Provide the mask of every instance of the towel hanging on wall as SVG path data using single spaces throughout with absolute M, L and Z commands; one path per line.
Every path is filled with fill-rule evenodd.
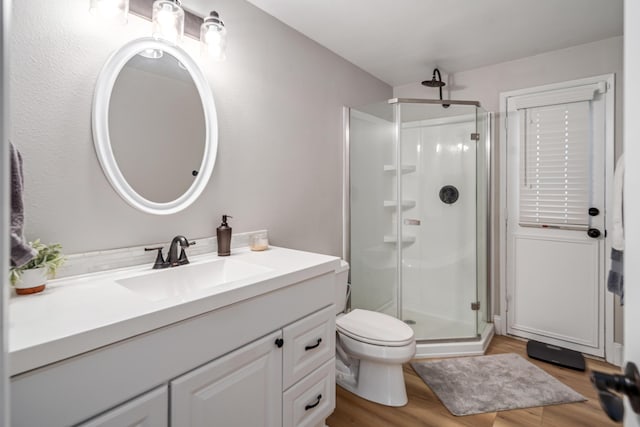
M 23 193 L 24 185 L 22 165 L 22 156 L 10 141 L 9 144 L 10 151 L 11 183 L 10 193 L 11 201 L 11 213 L 10 236 L 11 252 L 10 261 L 12 266 L 19 266 L 27 263 L 36 255 L 36 251 L 28 245 L 23 235 L 24 221 L 24 214 Z
M 611 266 L 607 282 L 607 289 L 617 295 L 621 297 L 621 304 L 624 304 L 624 248 L 625 244 L 624 239 L 623 197 L 624 189 L 624 155 L 621 155 L 617 161 L 614 175 L 613 190 L 612 229 L 612 235 Z

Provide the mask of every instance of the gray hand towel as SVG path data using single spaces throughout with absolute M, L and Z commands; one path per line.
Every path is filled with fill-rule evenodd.
M 23 191 L 24 185 L 22 166 L 22 156 L 10 141 L 9 145 L 10 149 L 11 183 L 11 216 L 10 233 L 11 255 L 10 261 L 12 266 L 20 266 L 27 263 L 37 255 L 36 251 L 28 245 L 23 235 L 24 219 Z
M 624 253 L 612 247 L 611 254 L 611 267 L 607 282 L 607 287 L 609 291 L 619 296 L 621 300 L 621 305 L 624 305 L 624 276 L 623 272 L 624 258 Z

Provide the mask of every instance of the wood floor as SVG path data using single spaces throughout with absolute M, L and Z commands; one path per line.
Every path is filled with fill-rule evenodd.
M 573 426 L 588 427 L 616 426 L 621 425 L 610 421 L 600 407 L 596 392 L 590 382 L 588 373 L 592 369 L 605 372 L 619 373 L 619 368 L 600 361 L 587 359 L 587 372 L 581 372 L 560 367 L 530 359 L 526 356 L 525 342 L 502 336 L 495 336 L 486 354 L 517 353 L 586 397 L 588 401 L 584 402 L 490 413 L 458 417 L 451 414 L 440 402 L 436 396 L 407 363 L 404 367 L 404 371 L 409 403 L 402 408 L 394 408 L 378 405 L 358 397 L 337 386 L 337 399 L 335 412 L 326 420 L 329 427 L 343 427 L 354 426 L 369 427 L 396 426 L 403 427 L 426 426 L 441 427 L 458 426 L 481 427 L 538 426 L 569 427 Z

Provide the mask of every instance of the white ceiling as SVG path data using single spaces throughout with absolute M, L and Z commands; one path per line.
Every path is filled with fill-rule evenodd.
M 621 35 L 623 27 L 623 0 L 329 0 L 247 0 L 251 3 L 392 86 L 416 82 L 431 78 L 432 69 L 437 66 L 445 74 L 466 70 Z M 206 8 L 214 0 L 189 0 Z

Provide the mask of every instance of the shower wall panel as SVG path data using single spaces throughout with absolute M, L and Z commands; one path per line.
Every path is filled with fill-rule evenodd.
M 390 237 L 394 234 L 394 210 L 390 207 L 385 207 L 384 202 L 395 197 L 394 174 L 384 167 L 395 164 L 395 146 L 393 136 L 393 123 L 379 117 L 352 109 L 350 119 L 350 153 L 351 241 L 351 271 L 352 307 L 388 312 L 396 316 L 397 253 L 395 244 Z

